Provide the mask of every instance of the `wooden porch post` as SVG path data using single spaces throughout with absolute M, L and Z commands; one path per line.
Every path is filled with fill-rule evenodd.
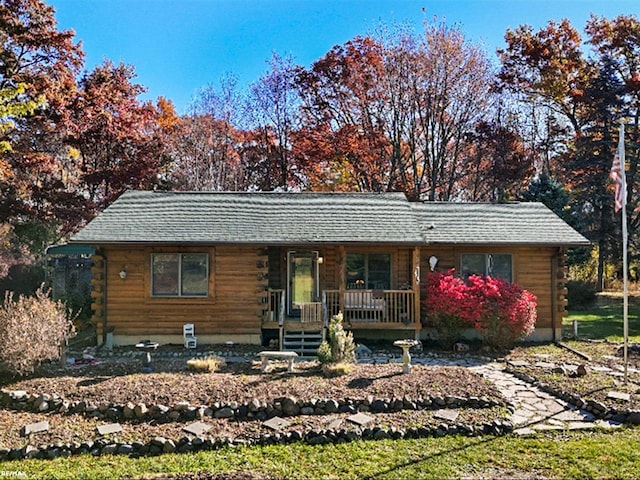
M 345 302 L 346 280 L 346 253 L 345 248 L 342 244 L 338 249 L 339 255 L 339 267 L 338 271 L 339 279 L 339 298 L 340 310 L 344 315 L 345 309 Z
M 420 246 L 415 246 L 413 252 L 412 264 L 413 270 L 412 288 L 414 296 L 414 319 L 413 319 L 415 327 L 415 339 L 419 341 L 421 328 L 420 307 Z

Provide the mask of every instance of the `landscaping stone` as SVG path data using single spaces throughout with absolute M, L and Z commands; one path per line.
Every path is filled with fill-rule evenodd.
M 30 435 L 48 431 L 50 426 L 48 421 L 36 422 L 38 423 L 29 424 L 23 427 L 22 435 L 26 437 L 30 436 Z
M 135 417 L 135 406 L 132 402 L 128 402 L 123 408 L 123 417 L 126 419 L 131 419 Z
M 234 416 L 234 410 L 229 407 L 224 407 L 215 411 L 214 416 L 216 418 L 230 418 Z
M 136 418 L 140 419 L 144 418 L 147 414 L 148 413 L 148 409 L 144 403 L 143 403 L 136 405 L 134 409 L 134 413 Z
M 511 360 L 507 363 L 510 365 L 517 368 L 518 367 L 526 367 L 530 365 L 530 363 L 526 361 L 520 360 Z
M 609 391 L 606 398 L 614 400 L 624 401 L 628 402 L 631 398 L 630 394 L 621 392 L 613 391 Z
M 281 404 L 282 411 L 285 416 L 294 416 L 300 414 L 300 408 L 297 404 L 297 400 L 292 397 L 287 397 L 282 399 Z
M 176 445 L 174 441 L 169 439 L 164 444 L 162 450 L 163 453 L 174 453 L 176 450 Z
M 439 419 L 448 421 L 449 422 L 455 422 L 459 416 L 459 413 L 453 410 L 447 409 L 441 409 L 443 410 L 438 410 L 434 413 L 434 417 Z
M 277 416 L 276 416 L 264 422 L 263 421 L 263 425 L 272 430 L 280 430 L 289 426 L 291 422 L 287 420 Z
M 210 430 L 213 426 L 209 424 L 201 422 L 195 422 L 190 424 L 183 428 L 183 431 L 190 433 L 198 437 Z
M 370 424 L 374 422 L 375 418 L 370 416 L 363 413 L 358 413 L 347 417 L 347 420 L 351 422 L 361 426 L 365 426 Z
M 118 423 L 115 423 L 111 424 L 101 425 L 97 427 L 97 431 L 99 435 L 103 436 L 122 432 L 122 426 Z

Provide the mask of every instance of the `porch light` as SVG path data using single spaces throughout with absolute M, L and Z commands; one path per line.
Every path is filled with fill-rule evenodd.
M 321 256 L 319 256 L 317 260 L 318 265 L 319 264 L 323 264 L 324 260 L 325 259 Z
M 429 263 L 431 271 L 434 271 L 437 264 L 439 260 L 436 256 L 431 256 L 429 259 Z
M 120 278 L 124 280 L 127 277 L 127 273 L 125 269 L 123 268 L 119 273 Z

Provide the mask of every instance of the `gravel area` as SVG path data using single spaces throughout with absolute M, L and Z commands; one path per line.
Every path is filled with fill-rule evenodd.
M 316 362 L 297 363 L 295 373 L 287 373 L 285 364 L 276 363 L 273 372 L 262 373 L 257 363 L 228 364 L 218 373 L 193 373 L 185 370 L 185 360 L 154 361 L 154 373 L 142 373 L 144 367 L 139 361 L 117 362 L 112 361 L 82 367 L 61 369 L 51 366 L 44 368 L 33 377 L 16 381 L 4 380 L 0 385 L 4 391 L 23 390 L 31 393 L 56 395 L 70 401 L 87 400 L 97 405 L 104 403 L 136 403 L 173 405 L 185 401 L 194 406 L 220 404 L 233 401 L 244 403 L 256 399 L 268 401 L 287 396 L 302 400 L 321 399 L 386 399 L 407 397 L 414 399 L 453 396 L 465 398 L 471 396 L 482 397 L 504 404 L 501 394 L 477 374 L 461 367 L 433 367 L 415 366 L 412 375 L 402 374 L 402 365 L 359 365 L 349 374 L 334 378 L 325 378 Z M 28 445 L 74 444 L 98 439 L 97 426 L 110 422 L 76 415 L 20 412 L 0 409 L 0 448 L 14 448 Z M 184 436 L 186 423 L 176 422 L 159 423 L 152 421 L 134 421 L 121 421 L 123 431 L 110 437 L 117 442 L 145 442 L 157 436 L 178 440 Z M 228 438 L 250 441 L 272 432 L 257 419 L 218 419 L 208 417 L 205 421 L 213 426 L 206 436 L 213 439 Z M 434 410 L 401 410 L 403 411 L 372 414 L 375 425 L 399 429 L 420 426 L 436 427 L 443 423 Z M 292 423 L 282 432 L 324 429 L 337 423 L 344 429 L 358 429 L 357 425 L 347 421 L 348 413 L 337 413 L 326 415 L 302 415 L 287 418 Z M 506 417 L 506 407 L 488 408 L 459 408 L 457 422 L 479 426 Z M 25 439 L 19 434 L 23 426 L 45 420 L 50 424 L 50 430 Z
M 102 402 L 125 404 L 130 401 L 136 403 L 173 405 L 184 400 L 195 406 L 235 401 L 243 404 L 253 399 L 268 400 L 288 396 L 304 399 L 363 399 L 370 395 L 380 399 L 407 396 L 415 399 L 439 396 L 474 396 L 500 400 L 500 393 L 479 376 L 464 368 L 454 367 L 431 367 L 415 366 L 412 375 L 403 375 L 401 365 L 360 365 L 347 375 L 328 379 L 323 376 L 317 362 L 296 363 L 296 372 L 289 374 L 283 364 L 277 364 L 273 371 L 262 374 L 258 363 L 228 364 L 218 373 L 194 373 L 186 370 L 186 361 L 171 361 L 154 362 L 154 373 L 142 373 L 144 367 L 140 362 L 118 363 L 107 362 L 77 369 L 67 368 L 63 370 L 51 369 L 40 376 L 0 384 L 5 389 L 54 394 L 69 401 L 88 400 L 98 404 Z

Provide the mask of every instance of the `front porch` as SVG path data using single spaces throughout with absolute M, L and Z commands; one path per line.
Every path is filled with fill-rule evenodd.
M 324 339 L 324 331 L 332 317 L 343 312 L 343 327 L 348 330 L 368 331 L 393 330 L 411 331 L 416 339 L 420 337 L 421 323 L 419 313 L 419 302 L 416 294 L 411 290 L 322 290 L 321 302 L 304 302 L 296 305 L 299 309 L 300 316 L 287 316 L 286 311 L 286 292 L 282 289 L 269 289 L 268 307 L 263 317 L 262 329 L 267 330 L 278 330 L 279 346 L 282 350 L 288 332 L 305 335 L 321 332 Z

